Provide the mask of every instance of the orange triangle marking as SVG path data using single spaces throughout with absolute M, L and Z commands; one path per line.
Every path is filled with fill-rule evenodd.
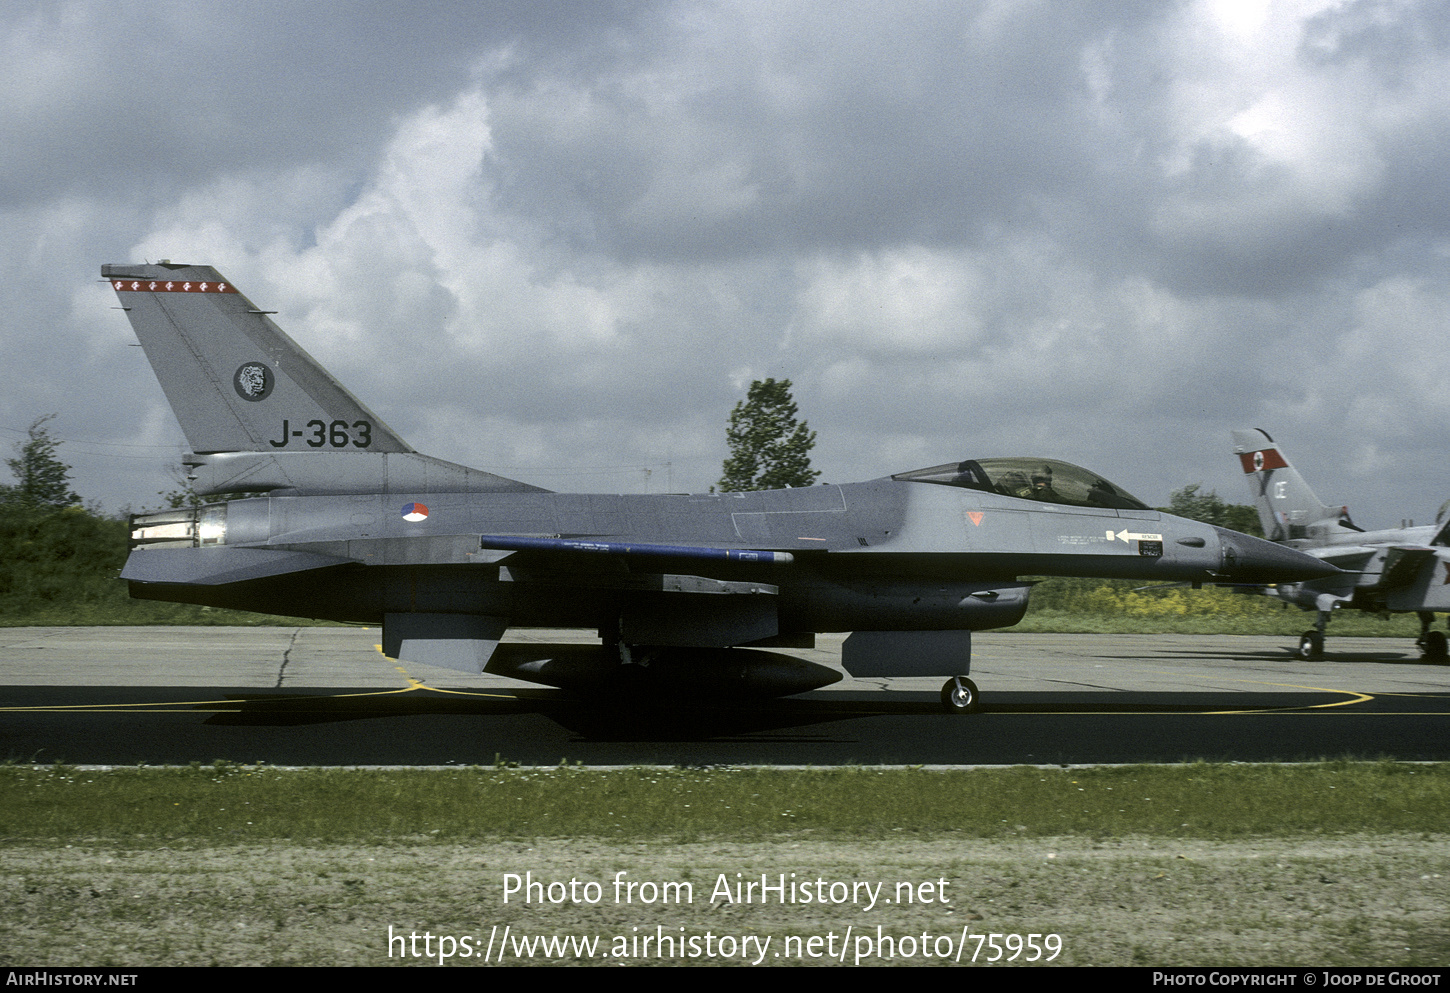
M 982 512 L 972 512 L 970 511 L 966 514 L 975 526 L 979 526 L 984 516 Z

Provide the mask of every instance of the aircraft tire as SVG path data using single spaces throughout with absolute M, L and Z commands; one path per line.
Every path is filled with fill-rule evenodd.
M 1300 658 L 1307 660 L 1315 660 L 1323 657 L 1323 636 L 1316 630 L 1308 630 L 1303 633 L 1300 640 L 1297 653 Z
M 1426 634 L 1422 648 L 1422 657 L 1425 661 L 1437 664 L 1445 664 L 1450 657 L 1450 644 L 1445 633 L 1440 631 L 1431 631 Z
M 941 693 L 941 703 L 948 712 L 958 714 L 968 714 L 977 712 L 980 708 L 980 693 L 975 683 L 967 677 L 953 677 L 944 684 Z

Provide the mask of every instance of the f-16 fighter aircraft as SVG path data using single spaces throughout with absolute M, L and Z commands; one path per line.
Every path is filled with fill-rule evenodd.
M 677 691 L 787 695 L 837 681 L 838 672 L 770 649 L 811 647 L 816 632 L 846 632 L 842 663 L 856 677 L 949 676 L 940 696 L 948 710 L 976 710 L 980 694 L 969 676 L 971 631 L 1013 625 L 1025 613 L 1031 584 L 1023 576 L 1074 575 L 1152 580 L 1270 582 L 1315 579 L 1337 570 L 1289 548 L 1153 510 L 1102 477 L 1067 463 L 1039 458 L 969 459 L 856 484 L 708 495 L 591 495 L 555 492 L 417 453 L 328 374 L 215 269 L 163 261 L 155 265 L 103 265 L 193 450 L 183 458 L 198 495 L 267 494 L 134 518 L 131 555 L 122 574 L 136 597 L 381 625 L 384 652 L 390 657 L 477 673 L 483 671 L 574 689 L 662 683 Z M 499 645 L 509 627 L 572 627 L 598 630 L 600 646 Z
M 1418 643 L 1425 659 L 1443 663 L 1447 658 L 1447 635 L 1430 629 L 1436 612 L 1450 611 L 1450 546 L 1450 527 L 1443 507 L 1435 525 L 1366 532 L 1352 523 L 1347 508 L 1323 506 L 1271 437 L 1262 429 L 1232 431 L 1234 451 L 1239 458 L 1266 536 L 1279 543 L 1306 552 L 1345 571 L 1329 578 L 1278 585 L 1264 591 L 1305 610 L 1317 611 L 1316 627 L 1302 633 L 1297 654 L 1306 659 L 1323 655 L 1325 630 L 1332 611 L 1343 607 L 1378 612 L 1417 612 L 1422 626 Z

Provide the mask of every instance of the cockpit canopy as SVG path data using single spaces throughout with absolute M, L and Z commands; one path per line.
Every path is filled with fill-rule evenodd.
M 1006 457 L 963 461 L 892 475 L 893 480 L 927 482 L 955 486 L 1013 497 L 1071 506 L 1143 510 L 1151 509 L 1124 490 L 1081 467 L 1057 460 L 1021 457 Z

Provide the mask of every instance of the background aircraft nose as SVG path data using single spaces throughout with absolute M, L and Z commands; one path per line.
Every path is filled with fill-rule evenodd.
M 1228 578 L 1241 581 L 1270 583 L 1303 581 L 1321 578 L 1337 574 L 1340 570 L 1322 560 L 1287 547 L 1227 529 L 1215 527 L 1220 540 L 1223 557 L 1221 572 Z

